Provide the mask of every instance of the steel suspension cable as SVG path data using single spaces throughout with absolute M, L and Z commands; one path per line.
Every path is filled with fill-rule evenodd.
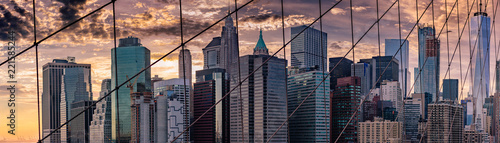
M 171 54 L 175 51 L 181 48 L 181 44 L 175 48 L 164 55 L 157 60 L 143 69 L 141 70 L 133 76 L 126 80 L 118 86 L 110 91 L 109 93 L 104 96 L 100 98 L 94 103 L 90 105 L 86 108 L 64 123 L 62 124 L 57 128 L 50 132 L 47 136 L 43 137 L 41 141 L 42 141 L 50 136 L 61 128 L 66 125 L 77 117 L 79 116 L 89 109 L 94 106 L 115 91 L 116 91 L 121 87 L 147 70 L 151 68 L 151 67 Z M 184 46 L 185 44 L 190 42 L 219 23 L 226 18 L 237 11 L 241 10 L 242 8 L 247 6 L 249 4 L 255 0 L 251 0 L 246 3 L 222 18 L 218 20 L 204 29 L 200 32 L 196 34 L 192 37 L 184 42 Z M 97 10 L 90 13 L 91 14 L 95 13 L 98 10 L 102 9 L 104 7 L 101 7 L 97 9 Z M 116 0 L 113 0 L 113 1 L 106 4 L 106 6 L 110 4 Z M 43 39 L 51 38 L 50 37 L 50 36 L 47 37 Z M 37 44 L 41 43 L 41 41 L 38 41 Z M 53 35 L 57 33 L 57 32 L 54 33 L 50 35 Z M 82 19 L 80 19 L 76 21 L 80 21 Z M 88 15 L 84 16 L 87 17 Z M 57 30 L 60 31 L 62 30 Z
M 36 69 L 35 67 L 36 73 L 37 79 L 36 77 L 37 84 L 37 105 L 38 123 L 37 121 L 38 129 L 38 140 L 39 142 L 41 138 L 40 121 L 40 103 L 39 98 L 40 100 L 39 87 L 39 67 L 38 62 L 39 64 L 38 49 L 38 44 L 36 44 L 37 39 L 36 36 L 37 31 L 36 30 L 36 3 L 35 1 L 37 0 L 33 0 L 33 21 L 34 29 L 33 27 L 34 35 L 33 33 L 34 38 L 35 52 L 36 57 L 35 62 Z
M 219 103 L 224 99 L 233 91 L 245 81 L 251 76 L 265 64 L 273 57 L 277 55 L 276 54 L 282 50 L 289 44 L 294 40 L 302 33 L 308 28 L 312 26 L 312 24 L 316 23 L 319 19 L 320 18 L 316 18 L 315 20 L 304 29 L 295 36 L 282 47 L 279 49 L 267 59 L 259 66 L 256 68 L 247 76 L 241 81 L 243 82 L 238 83 L 237 87 L 232 88 L 229 92 L 229 93 L 226 94 L 218 101 L 207 110 L 197 119 L 189 126 L 187 127 L 189 128 L 199 120 L 206 114 L 208 113 L 208 111 L 212 109 Z M 321 17 L 325 15 L 332 9 L 339 4 L 342 0 L 341 0 L 337 2 L 336 2 L 334 6 L 330 7 L 326 12 L 321 15 Z M 238 10 L 253 1 L 254 0 L 251 0 L 241 7 Z M 180 135 L 186 131 L 185 129 Z M 193 38 L 189 40 L 189 41 L 193 39 L 194 37 Z M 206 31 L 205 29 L 204 31 Z
M 115 1 L 117 0 L 115 0 L 112 2 L 113 20 L 113 36 L 114 42 L 113 40 L 114 46 L 114 61 L 115 67 L 114 65 L 115 75 L 115 88 L 118 89 L 120 88 L 118 86 L 117 88 L 118 82 L 118 72 L 117 65 L 118 67 L 117 60 L 117 54 L 116 35 L 116 25 L 115 6 Z M 116 100 L 116 110 L 117 110 L 116 114 L 117 120 L 116 118 L 117 126 L 117 130 L 116 128 L 117 133 L 116 138 L 118 143 L 120 143 L 121 139 L 120 138 L 121 134 L 120 127 L 121 126 L 120 121 L 119 111 L 118 92 L 120 90 L 116 90 L 115 98 Z
M 329 113 L 327 113 L 327 107 L 326 86 L 324 81 L 323 84 L 323 95 L 324 113 L 325 132 L 325 138 L 326 142 L 329 142 L 328 122 L 330 120 L 326 118 Z M 320 48 L 321 52 L 322 70 L 322 77 L 325 78 L 325 70 L 327 70 L 325 63 L 325 60 L 327 53 L 324 53 L 323 46 L 323 28 L 322 19 L 321 17 L 319 21 L 320 27 Z M 322 9 L 321 2 L 323 0 L 318 0 L 319 2 L 319 15 L 323 14 L 322 13 Z M 288 127 L 288 129 L 287 132 L 289 129 Z
M 182 54 L 182 69 L 183 73 L 184 99 L 184 104 L 183 106 L 184 110 L 183 117 L 184 115 L 183 123 L 183 127 L 186 128 L 189 123 L 190 117 L 189 112 L 190 114 L 190 106 L 187 105 L 191 104 L 188 102 L 188 98 L 191 95 L 187 95 L 186 75 L 186 70 L 185 66 L 186 63 L 185 58 L 186 54 L 184 41 L 183 28 L 183 19 L 182 4 L 182 0 L 179 0 L 180 23 L 180 30 L 181 48 L 181 52 L 178 53 Z M 184 138 L 183 141 L 186 142 L 190 142 L 190 134 L 188 133 L 186 134 L 184 134 Z M 190 98 L 189 98 L 190 101 L 192 99 Z M 186 130 L 189 131 L 189 129 Z M 191 74 L 193 73 L 188 73 Z M 190 85 L 191 87 L 191 82 Z M 174 139 L 175 140 L 178 138 Z
M 241 86 L 239 86 L 239 97 L 240 113 L 241 129 L 242 141 L 245 142 L 244 132 L 243 115 L 243 106 L 242 90 Z M 241 82 L 241 68 L 240 63 L 239 46 L 239 33 L 238 12 L 237 10 L 235 14 L 236 22 L 236 32 L 238 41 L 238 60 L 237 58 L 238 66 L 238 81 Z M 237 8 L 237 0 L 234 1 L 235 5 L 234 4 L 236 10 Z

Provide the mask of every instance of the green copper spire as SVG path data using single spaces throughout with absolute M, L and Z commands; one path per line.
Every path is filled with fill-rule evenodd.
M 262 30 L 260 30 L 260 33 L 258 41 L 254 49 L 254 55 L 269 55 L 268 52 L 267 46 L 266 45 L 262 37 L 263 37 L 262 34 Z

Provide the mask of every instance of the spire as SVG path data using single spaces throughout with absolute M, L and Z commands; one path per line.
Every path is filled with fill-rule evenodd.
M 262 30 L 260 30 L 260 33 L 258 41 L 254 49 L 254 55 L 269 55 L 267 47 L 263 39 L 262 32 Z

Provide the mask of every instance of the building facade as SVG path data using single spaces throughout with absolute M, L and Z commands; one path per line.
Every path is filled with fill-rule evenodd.
M 319 71 L 323 71 L 327 69 L 327 33 L 321 31 L 305 25 L 301 25 L 303 26 L 291 27 L 291 38 L 298 36 L 291 43 L 291 66 L 298 67 L 308 67 L 319 66 Z M 305 29 L 305 31 L 299 35 L 298 34 Z
M 206 115 L 201 118 L 193 127 L 193 135 L 191 136 L 194 142 L 230 142 L 230 136 L 229 103 L 229 98 L 221 99 L 229 92 L 229 81 L 226 73 L 224 69 L 215 68 L 196 71 L 196 83 L 194 83 L 194 96 L 193 103 L 194 113 L 194 118 L 197 119 L 219 100 L 223 100 L 212 109 L 208 111 Z
M 71 118 L 76 117 L 69 123 L 68 128 L 69 132 L 70 131 L 68 135 L 68 142 L 75 143 L 90 143 L 90 128 L 89 128 L 91 124 L 93 112 L 95 110 L 95 106 L 91 106 L 96 102 L 94 101 L 85 100 L 81 101 L 73 102 L 71 107 L 71 111 L 74 113 Z M 76 116 L 76 112 L 77 113 L 81 112 L 84 111 L 82 115 Z M 89 107 L 90 107 L 89 110 L 84 110 Z
M 245 77 L 249 76 L 248 80 L 244 81 L 241 85 L 241 99 L 237 90 L 230 94 L 231 99 L 230 114 L 230 118 L 231 142 L 265 142 L 278 128 L 287 118 L 287 109 L 285 92 L 286 82 L 285 70 L 286 60 L 270 56 L 266 53 L 267 49 L 261 35 L 254 49 L 254 55 L 248 55 L 240 57 L 241 69 L 241 77 Z M 287 142 L 287 126 L 283 126 L 269 142 Z M 239 83 L 231 81 L 231 88 L 236 87 Z M 251 75 L 248 74 L 255 70 L 257 71 Z M 263 62 L 269 59 L 268 63 Z M 243 113 L 240 112 L 242 107 Z M 262 65 L 259 69 L 256 68 Z
M 155 142 L 154 138 L 155 132 L 155 107 L 154 100 L 153 96 L 151 92 L 135 92 L 130 95 L 131 101 L 131 142 L 136 143 Z
M 340 78 L 347 77 L 351 76 L 351 68 L 349 68 L 353 63 L 353 61 L 346 58 L 341 57 L 338 57 L 334 58 L 329 58 L 329 71 L 332 71 L 330 75 L 330 86 L 331 90 L 335 90 L 335 88 L 337 84 L 337 79 Z
M 411 79 L 410 75 L 409 62 L 409 41 L 408 41 L 404 39 L 385 39 L 385 56 L 393 56 L 400 62 L 399 73 L 399 77 L 398 81 L 400 82 L 400 86 L 402 90 L 403 97 L 407 97 L 407 94 L 410 87 L 411 89 L 411 83 L 410 85 Z M 397 54 L 395 53 L 398 52 Z
M 400 85 L 398 81 L 392 81 L 384 80 L 381 84 L 380 88 L 381 92 L 380 97 L 381 95 L 381 100 L 386 101 L 390 101 L 392 102 L 392 106 L 394 109 L 395 107 L 398 112 L 402 112 L 404 110 L 400 109 L 404 107 L 402 106 L 403 102 L 403 98 L 401 92 L 401 88 L 398 86 Z
M 415 88 L 414 93 L 426 93 L 432 94 L 432 100 L 433 102 L 437 101 L 439 90 L 439 85 L 440 57 L 440 41 L 436 38 L 435 33 L 435 27 L 428 25 L 424 25 L 419 27 L 418 32 L 418 39 L 419 45 L 418 52 L 418 68 L 415 68 L 414 71 Z
M 451 100 L 453 101 L 458 100 L 458 93 L 459 83 L 458 79 L 443 79 L 443 95 L 442 95 L 444 100 Z
M 324 81 L 325 85 L 318 85 L 328 73 L 324 73 L 323 71 L 319 71 L 319 66 L 314 68 L 307 68 L 289 67 L 288 86 L 288 116 L 292 113 L 305 98 L 309 93 L 314 92 L 310 96 L 298 110 L 294 114 L 289 120 L 288 124 L 290 137 L 290 142 L 302 143 L 307 142 L 329 142 L 329 130 L 330 127 L 329 122 L 330 114 L 329 105 L 330 85 L 329 79 Z M 313 92 L 316 86 L 320 86 Z
M 392 56 L 375 56 L 377 57 L 373 57 L 370 59 L 361 59 L 359 63 L 367 63 L 371 65 L 372 66 L 371 70 L 372 78 L 372 85 L 375 84 L 378 89 L 383 80 L 396 81 L 400 80 L 399 79 L 399 62 L 397 59 L 393 59 Z
M 345 77 L 337 79 L 337 84 L 335 89 L 330 95 L 330 128 L 330 132 L 331 140 L 333 141 L 338 139 L 338 142 L 358 142 L 358 124 L 361 119 L 360 110 L 358 110 L 358 107 L 361 103 L 361 86 L 361 81 L 359 77 Z M 351 118 L 354 113 L 354 117 L 346 128 L 341 137 L 339 137 L 344 127 Z
M 459 105 L 452 101 L 447 100 L 443 100 L 436 103 L 429 104 L 429 113 L 427 125 L 427 143 L 452 143 L 459 142 L 463 141 L 463 130 L 464 132 L 463 123 L 463 107 Z
M 420 103 L 413 103 L 413 99 L 407 98 L 405 103 L 404 110 L 404 115 L 403 126 L 404 132 L 403 137 L 403 141 L 412 143 L 413 142 L 419 142 L 421 138 L 418 138 L 418 124 L 421 117 L 420 107 Z
M 381 142 L 390 143 L 397 143 L 401 142 L 402 128 L 403 127 L 401 122 L 390 121 L 381 119 L 383 118 L 377 118 L 373 121 L 359 122 L 358 135 L 358 142 L 361 143 L 377 143 L 375 142 L 383 143 Z
M 108 96 L 96 104 L 96 108 L 93 113 L 93 118 L 90 127 L 90 142 L 95 143 L 110 143 L 112 142 L 111 133 L 111 96 Z M 100 98 L 104 97 L 104 96 L 110 92 L 111 88 L 111 79 L 103 79 L 101 85 Z
M 372 88 L 372 78 L 371 69 L 371 65 L 367 63 L 356 63 L 351 65 L 351 75 L 356 76 L 361 78 L 361 95 L 363 96 L 367 96 L 368 93 L 370 93 L 370 89 Z
M 133 37 L 119 39 L 119 47 L 111 49 L 111 87 L 114 88 L 123 83 L 143 69 L 150 65 L 150 51 L 140 43 L 140 39 Z M 130 107 L 131 100 L 130 96 L 131 92 L 129 88 L 122 87 L 112 93 L 111 97 L 112 107 L 112 138 L 117 141 L 124 142 L 129 142 L 131 139 L 131 105 Z M 133 87 L 133 92 L 151 92 L 151 69 L 147 69 L 147 70 L 131 81 L 138 80 Z
M 91 68 L 91 64 L 77 64 L 74 57 L 68 57 L 68 59 L 55 59 L 50 63 L 45 64 L 43 67 L 43 81 L 42 104 L 42 129 L 44 137 L 71 118 L 71 107 L 72 103 L 85 100 L 92 100 Z M 47 139 L 44 141 L 49 142 L 68 142 L 69 130 L 67 126 L 64 126 L 61 130 L 57 131 Z

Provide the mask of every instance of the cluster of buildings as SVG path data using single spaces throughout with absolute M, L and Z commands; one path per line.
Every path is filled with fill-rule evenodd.
M 150 51 L 142 45 L 139 38 L 131 37 L 120 39 L 119 46 L 111 50 L 111 78 L 103 80 L 101 85 L 100 98 L 112 93 L 100 102 L 93 101 L 91 75 L 91 64 L 78 64 L 73 56 L 66 59 L 55 59 L 43 66 L 42 122 L 44 135 L 48 134 L 70 119 L 75 119 L 44 141 L 49 142 L 172 142 L 265 142 L 272 136 L 271 142 L 418 142 L 422 139 L 426 142 L 499 142 L 500 93 L 490 96 L 489 89 L 489 40 L 489 18 L 485 12 L 478 12 L 471 20 L 471 35 L 476 35 L 479 42 L 474 75 L 474 85 L 466 98 L 459 97 L 459 79 L 443 79 L 443 91 L 440 91 L 440 42 L 432 25 L 420 25 L 418 31 L 418 67 L 414 68 L 414 92 L 409 94 L 412 86 L 409 65 L 409 41 L 401 39 L 385 39 L 385 55 L 354 61 L 340 57 L 327 58 L 327 33 L 305 26 L 291 27 L 291 37 L 299 36 L 291 43 L 291 66 L 286 59 L 270 56 L 261 31 L 252 54 L 239 57 L 238 35 L 231 16 L 227 18 L 220 37 L 216 37 L 203 49 L 204 61 L 203 69 L 195 72 L 194 79 L 192 73 L 190 50 L 182 49 L 179 54 L 179 78 L 165 80 L 157 76 L 152 77 L 150 68 L 132 79 L 137 73 L 150 65 Z M 116 87 L 130 78 L 126 85 L 116 89 Z M 497 78 L 496 91 L 500 89 Z M 81 111 L 86 111 L 81 115 L 77 116 Z M 483 24 L 480 30 L 478 24 Z M 187 129 L 196 120 L 195 124 Z

